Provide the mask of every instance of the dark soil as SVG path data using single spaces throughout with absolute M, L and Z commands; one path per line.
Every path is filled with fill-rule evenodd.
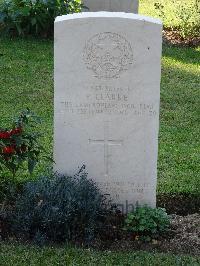
M 196 213 L 200 213 L 200 193 L 199 195 L 191 194 L 160 194 L 158 195 L 157 196 L 157 206 L 160 207 L 165 208 L 167 213 L 170 214 L 176 214 L 185 216 L 186 215 Z
M 134 235 L 128 235 L 124 233 L 121 229 L 120 224 L 122 224 L 123 217 L 118 216 L 109 223 L 113 226 L 110 227 L 111 232 L 109 235 L 109 230 L 107 230 L 107 235 L 103 234 L 105 238 L 100 240 L 96 242 L 95 246 L 99 249 L 126 251 L 137 250 L 154 251 L 165 252 L 170 252 L 176 254 L 187 254 L 196 256 L 200 256 L 200 195 L 188 194 L 158 194 L 157 197 L 157 206 L 165 208 L 167 212 L 171 218 L 171 223 L 169 231 L 161 237 L 154 239 L 150 242 L 144 242 L 136 240 Z M 116 221 L 117 217 L 118 224 Z
M 200 36 L 196 37 L 189 37 L 185 38 L 181 37 L 178 31 L 173 30 L 173 31 L 169 29 L 165 29 L 163 32 L 163 42 L 169 44 L 179 46 L 193 47 L 197 47 L 200 46 Z
M 93 247 L 104 250 L 117 251 L 130 251 L 137 250 L 152 251 L 165 252 L 170 252 L 174 254 L 186 254 L 196 256 L 200 256 L 200 214 L 191 214 L 193 215 L 188 215 L 184 217 L 183 216 L 173 215 L 171 217 L 171 224 L 169 232 L 164 236 L 157 239 L 154 239 L 150 242 L 144 242 L 136 240 L 130 235 L 122 235 L 121 239 L 117 238 L 109 241 L 108 240 L 102 241 L 96 241 Z

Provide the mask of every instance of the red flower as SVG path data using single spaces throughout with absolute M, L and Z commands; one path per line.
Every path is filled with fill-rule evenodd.
M 10 134 L 13 135 L 17 135 L 21 133 L 22 132 L 22 128 L 21 127 L 17 127 L 19 128 L 16 128 L 10 131 Z
M 11 135 L 12 134 L 8 131 L 3 131 L 5 132 L 0 132 L 0 139 L 9 139 Z
M 11 154 L 15 152 L 15 150 L 13 146 L 7 146 L 3 148 L 3 154 Z
M 9 131 L 0 131 L 0 139 L 8 139 L 13 135 L 17 135 L 22 133 L 22 128 L 20 127 L 18 127 Z

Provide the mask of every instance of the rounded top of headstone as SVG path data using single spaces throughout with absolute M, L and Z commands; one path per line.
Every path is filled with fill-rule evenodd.
M 100 12 L 89 12 L 77 13 L 59 16 L 56 17 L 55 22 L 55 23 L 64 21 L 69 20 L 78 19 L 97 18 L 118 18 L 135 20 L 140 21 L 162 25 L 162 21 L 161 20 L 145 16 L 131 13 L 117 12 L 108 12 L 102 11 Z

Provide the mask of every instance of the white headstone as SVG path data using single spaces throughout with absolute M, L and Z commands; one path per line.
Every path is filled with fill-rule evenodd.
M 75 14 L 58 17 L 55 22 L 55 99 L 54 106 L 55 110 L 54 135 L 54 159 L 56 163 L 55 170 L 61 173 L 73 174 L 78 168 L 85 164 L 87 168 L 88 177 L 94 179 L 103 192 L 110 194 L 114 203 L 120 204 L 125 213 L 137 204 L 155 206 L 156 200 L 157 160 L 159 120 L 159 108 L 160 88 L 162 23 L 158 20 L 132 14 L 103 12 L 89 13 Z
M 84 5 L 84 10 L 87 10 L 91 12 L 101 11 L 120 12 L 134 13 L 138 13 L 139 0 L 82 0 L 82 1 Z

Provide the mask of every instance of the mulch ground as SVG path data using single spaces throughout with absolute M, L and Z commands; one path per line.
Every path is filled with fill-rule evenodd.
M 121 239 L 113 239 L 109 241 L 107 240 L 102 242 L 97 241 L 94 245 L 95 248 L 103 250 L 118 251 L 128 251 L 139 250 L 150 251 L 150 252 L 154 251 L 167 253 L 168 252 L 175 254 L 184 254 L 196 256 L 200 256 L 200 214 L 195 214 L 184 216 L 175 215 L 171 215 L 171 224 L 169 232 L 164 236 L 158 239 L 154 239 L 150 242 L 145 243 L 137 240 L 131 239 L 131 235 L 122 237 Z
M 173 30 L 166 30 L 166 28 L 163 32 L 163 42 L 167 44 L 185 47 L 196 47 L 200 46 L 200 36 L 198 37 L 191 37 L 185 38 L 181 37 L 178 31 Z
M 160 207 L 165 208 L 167 213 L 170 214 L 175 214 L 183 216 L 185 216 L 189 214 L 200 213 L 200 194 L 181 193 L 175 194 L 170 194 L 166 193 L 164 194 L 158 194 L 157 197 L 157 206 Z

